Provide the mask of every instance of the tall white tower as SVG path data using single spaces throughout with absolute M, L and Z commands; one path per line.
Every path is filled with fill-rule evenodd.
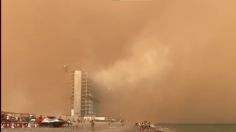
M 82 72 L 77 70 L 74 71 L 73 86 L 73 101 L 72 106 L 73 104 L 71 111 L 71 116 L 73 116 L 77 117 L 81 116 L 81 97 L 82 81 Z
M 71 116 L 75 118 L 82 117 L 90 116 L 94 116 L 95 115 L 94 100 L 93 89 L 91 81 L 88 77 L 88 73 L 79 70 L 75 70 L 73 73 L 73 80 L 72 101 Z

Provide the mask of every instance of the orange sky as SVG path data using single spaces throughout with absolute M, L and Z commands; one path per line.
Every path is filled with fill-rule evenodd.
M 236 10 L 234 6 L 236 2 L 232 0 L 223 1 L 219 0 L 179 0 L 125 1 L 102 0 L 98 1 L 84 0 L 40 0 L 36 1 L 28 0 L 2 0 L 2 102 L 2 110 L 8 111 L 50 114 L 68 114 L 71 89 L 66 84 L 66 75 L 63 65 L 65 64 L 89 71 L 99 85 L 100 111 L 105 114 L 132 120 L 141 120 L 145 119 L 160 122 L 214 122 L 231 123 L 236 121 L 236 88 L 236 60 L 235 45 L 236 39 L 235 35 L 236 29 Z

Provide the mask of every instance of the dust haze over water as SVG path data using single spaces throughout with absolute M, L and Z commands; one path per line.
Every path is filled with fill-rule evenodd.
M 20 112 L 27 112 L 49 114 L 69 113 L 69 109 L 71 89 L 66 84 L 66 74 L 63 65 L 67 65 L 84 69 L 90 72 L 98 86 L 100 101 L 101 102 L 99 111 L 104 114 L 131 120 L 150 120 L 158 122 L 189 122 L 232 123 L 236 121 L 236 99 L 235 95 L 236 61 L 235 45 L 236 17 L 234 6 L 236 2 L 232 0 L 227 1 L 213 0 L 198 1 L 190 0 L 169 1 L 161 0 L 128 2 L 104 0 L 98 2 L 89 0 L 85 1 L 43 0 L 38 1 L 24 0 L 18 1 L 6 0 L 2 2 L 2 19 L 2 90 L 2 110 Z

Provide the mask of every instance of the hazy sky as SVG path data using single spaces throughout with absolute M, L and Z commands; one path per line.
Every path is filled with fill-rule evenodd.
M 71 88 L 68 85 L 68 74 L 62 66 L 66 64 L 71 68 L 83 69 L 90 72 L 93 78 L 97 82 L 100 100 L 100 110 L 103 114 L 133 120 L 150 120 L 160 122 L 208 122 L 213 123 L 218 122 L 229 123 L 236 122 L 236 51 L 236 11 L 235 7 L 236 1 L 232 0 L 163 0 L 141 1 L 121 1 L 103 0 L 97 1 L 85 0 L 2 0 L 2 97 L 2 110 L 17 112 L 27 112 L 47 114 L 69 114 Z

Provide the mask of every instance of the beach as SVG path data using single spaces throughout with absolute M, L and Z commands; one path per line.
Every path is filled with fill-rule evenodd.
M 123 126 L 122 126 L 119 124 L 113 124 L 109 125 L 106 123 L 99 123 L 95 124 L 94 128 L 93 129 L 90 125 L 75 127 L 68 127 L 66 126 L 58 128 L 39 127 L 35 128 L 10 128 L 0 129 L 4 132 L 135 132 L 136 130 L 134 126 L 135 125 L 127 124 Z
M 89 128 L 68 128 L 62 127 L 64 128 L 24 128 L 8 129 L 2 129 L 3 132 L 133 132 L 134 130 L 127 128 L 93 128 L 95 129 Z

